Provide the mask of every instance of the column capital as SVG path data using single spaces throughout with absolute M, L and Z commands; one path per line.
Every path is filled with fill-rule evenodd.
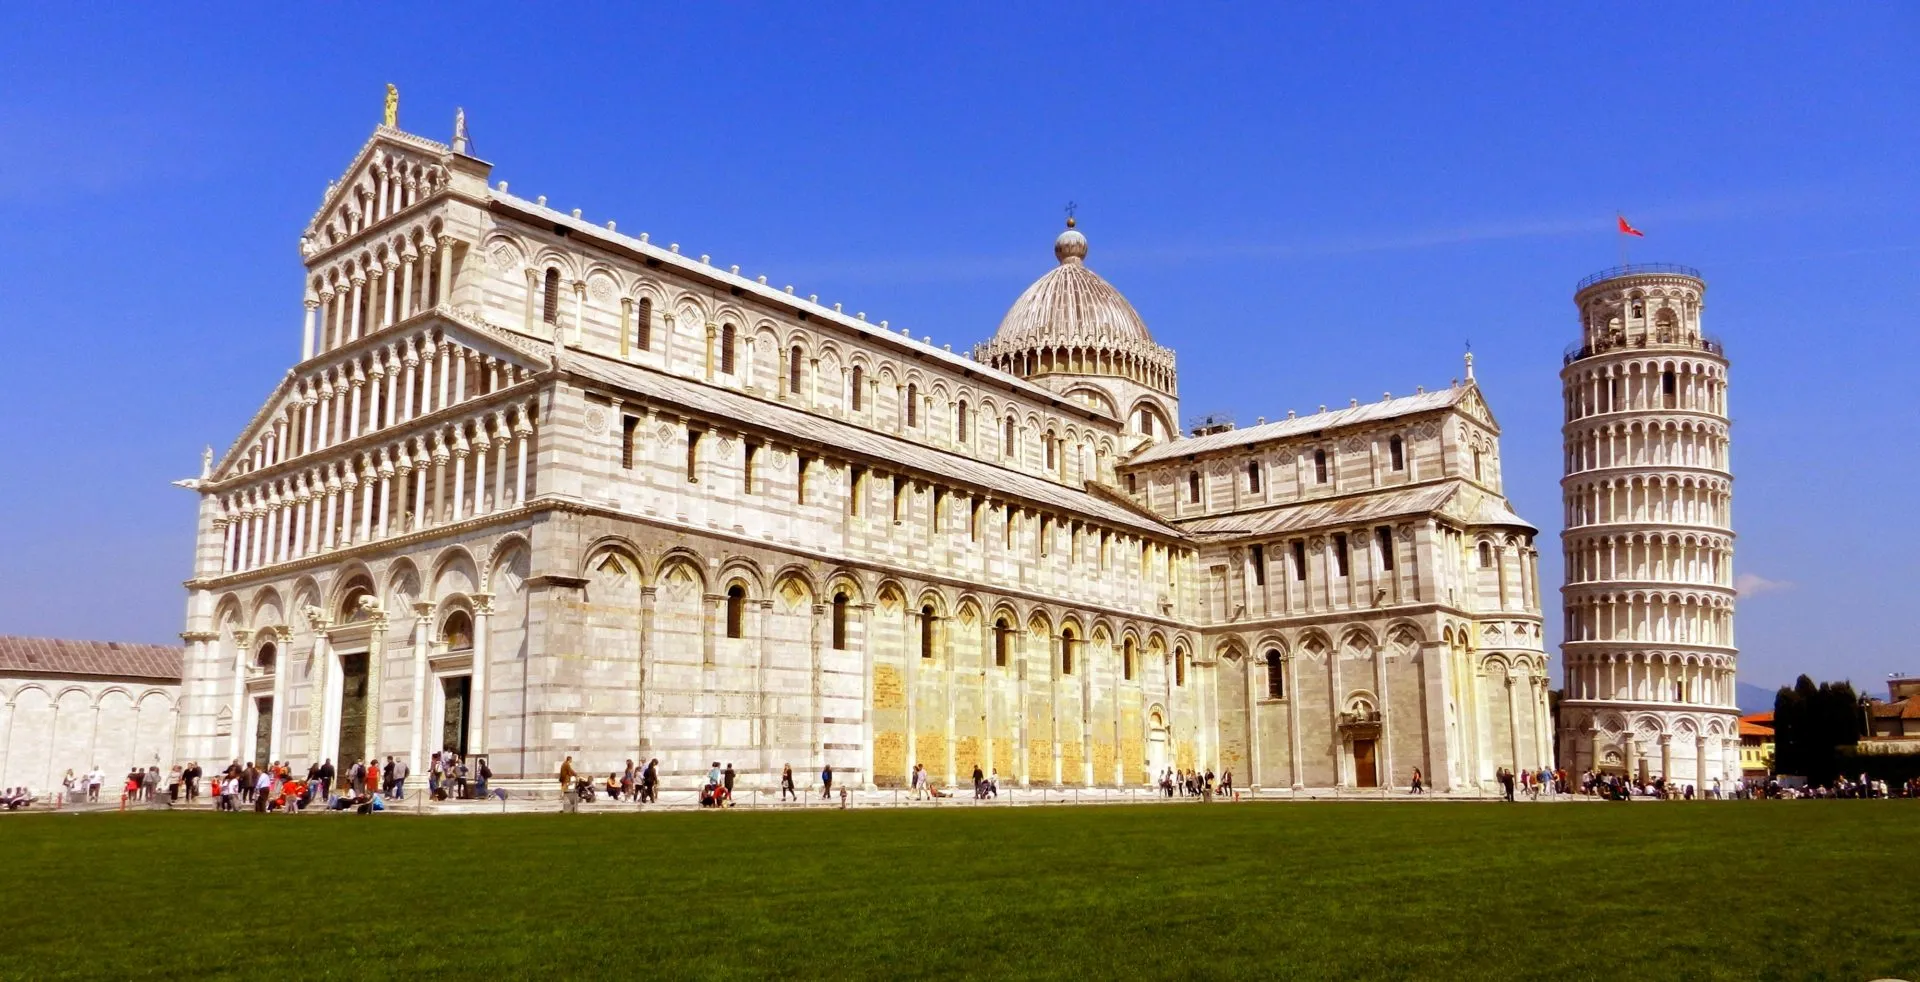
M 473 605 L 474 613 L 478 616 L 489 616 L 494 613 L 493 604 L 494 594 L 486 592 L 478 592 L 468 595 Z
M 185 642 L 191 644 L 217 641 L 219 637 L 218 632 L 204 631 L 185 631 L 178 636 Z

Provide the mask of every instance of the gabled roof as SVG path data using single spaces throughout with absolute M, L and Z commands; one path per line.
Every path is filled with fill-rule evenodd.
M 0 674 L 31 673 L 55 676 L 89 676 L 134 678 L 178 682 L 182 676 L 184 649 L 179 646 L 138 643 L 41 638 L 0 635 Z
M 451 146 L 394 128 L 380 125 L 345 169 L 341 178 L 330 186 L 303 232 L 303 236 L 313 237 L 320 228 L 326 215 L 351 187 L 372 156 L 384 148 L 429 157 L 443 164 L 452 154 Z
M 552 366 L 551 347 L 469 317 L 451 306 L 443 304 L 332 350 L 318 354 L 285 374 L 211 471 L 206 483 L 216 483 L 236 476 L 232 470 L 259 433 L 276 417 L 297 384 L 307 374 L 301 370 L 314 361 L 339 361 L 406 337 L 414 330 L 438 325 L 445 335 L 462 340 L 477 350 L 505 359 L 533 372 L 545 371 Z
M 561 369 L 622 391 L 708 416 L 738 421 L 743 428 L 756 429 L 847 451 L 883 467 L 893 463 L 910 472 L 934 476 L 1043 507 L 1086 515 L 1114 525 L 1166 539 L 1185 538 L 1177 528 L 1082 490 L 961 455 L 943 451 L 723 388 L 711 386 L 569 348 L 562 356 Z
M 1202 539 L 1275 536 L 1319 528 L 1355 525 L 1398 518 L 1440 513 L 1469 526 L 1506 526 L 1538 531 L 1514 514 L 1503 499 L 1454 479 L 1431 484 L 1288 504 L 1262 510 L 1204 517 L 1176 523 L 1188 533 Z
M 1498 430 L 1476 384 L 1471 381 L 1463 385 L 1243 428 L 1162 443 L 1147 449 L 1124 463 L 1130 467 L 1193 455 L 1229 450 L 1259 443 L 1367 424 L 1409 415 L 1457 407 Z

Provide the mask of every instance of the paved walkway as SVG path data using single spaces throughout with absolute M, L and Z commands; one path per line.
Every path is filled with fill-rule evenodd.
M 907 789 L 853 790 L 848 795 L 844 807 L 929 809 L 1033 807 L 1085 805 L 1125 805 L 1173 807 L 1213 804 L 1324 801 L 1399 803 L 1446 802 L 1487 802 L 1500 800 L 1496 792 L 1465 791 L 1411 795 L 1403 789 L 1265 789 L 1240 791 L 1232 801 L 1218 794 L 1210 801 L 1182 794 L 1170 799 L 1153 788 L 1003 788 L 998 796 L 977 800 L 967 791 L 946 797 L 916 797 Z M 559 811 L 561 804 L 556 782 L 497 781 L 496 786 L 507 792 L 504 800 L 431 802 L 420 788 L 411 788 L 407 799 L 391 802 L 388 811 L 397 814 L 456 815 L 460 814 L 547 813 Z M 606 814 L 699 810 L 698 790 L 661 790 L 658 804 L 610 800 L 602 796 L 579 805 L 581 813 Z M 832 810 L 843 807 L 837 790 L 832 800 L 821 800 L 816 787 L 799 799 L 782 801 L 777 791 L 737 789 L 735 808 L 756 811 Z M 1521 803 L 1559 803 L 1600 800 L 1574 795 L 1543 795 L 1533 800 L 1521 795 Z M 69 813 L 114 811 L 119 803 L 70 806 L 60 810 Z M 171 810 L 213 812 L 212 798 L 203 797 L 192 805 L 176 804 Z M 130 806 L 128 810 L 168 810 L 166 803 Z M 19 813 L 51 811 L 38 804 Z

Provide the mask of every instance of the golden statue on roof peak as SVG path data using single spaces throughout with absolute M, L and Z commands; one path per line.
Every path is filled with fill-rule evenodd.
M 383 125 L 389 128 L 397 128 L 398 90 L 394 84 L 387 83 L 384 110 Z

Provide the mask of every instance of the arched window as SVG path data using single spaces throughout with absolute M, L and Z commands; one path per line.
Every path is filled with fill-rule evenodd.
M 1315 449 L 1314 454 L 1314 462 L 1316 482 L 1322 484 L 1327 483 L 1328 477 L 1327 455 L 1324 449 Z
M 736 327 L 730 323 L 724 323 L 721 330 L 720 349 L 720 371 L 724 374 L 733 374 L 735 370 L 735 359 Z
M 1044 453 L 1044 465 L 1048 470 L 1056 469 L 1057 445 L 1057 439 L 1052 433 L 1048 433 L 1043 439 Z
M 791 346 L 788 373 L 788 386 L 790 394 L 798 395 L 801 389 L 802 379 L 803 359 L 804 355 L 802 347 L 798 344 Z
M 1247 469 L 1248 493 L 1259 493 L 1261 489 L 1261 471 L 1259 461 L 1248 461 Z
M 1186 661 L 1184 651 L 1175 652 L 1174 663 L 1175 682 L 1176 686 L 1184 686 L 1186 671 Z
M 1477 448 L 1473 450 L 1473 466 L 1474 476 L 1476 480 L 1483 480 L 1483 455 L 1481 450 Z
M 1493 567 L 1493 551 L 1491 545 L 1487 542 L 1482 541 L 1478 546 L 1478 551 L 1479 567 L 1483 569 L 1489 569 Z
M 909 427 L 917 427 L 917 407 L 919 399 L 916 384 L 910 382 L 906 388 L 905 399 L 905 425 Z
M 1268 699 L 1285 699 L 1285 683 L 1283 662 L 1279 650 L 1269 649 L 1265 655 L 1265 661 L 1267 673 Z
M 1154 420 L 1149 410 L 1143 408 L 1139 414 L 1139 428 L 1142 435 L 1148 437 L 1152 437 L 1154 433 Z
M 1004 456 L 1012 456 L 1015 451 L 1016 427 L 1015 419 L 1010 416 L 1005 420 L 1002 450 Z
M 965 444 L 968 439 L 968 424 L 969 408 L 967 400 L 963 399 L 958 402 L 956 410 L 955 427 L 956 441 Z
M 263 672 L 272 673 L 275 669 L 277 654 L 276 645 L 269 643 L 262 646 L 256 654 L 255 667 Z
M 851 409 L 855 411 L 862 411 L 863 405 L 865 384 L 863 366 L 856 366 L 852 369 L 851 378 L 851 386 L 850 401 Z
M 559 310 L 560 296 L 560 274 L 557 268 L 550 267 L 545 271 L 543 287 L 543 321 L 548 324 L 556 324 Z
M 1122 674 L 1124 680 L 1132 680 L 1134 676 L 1135 652 L 1133 639 L 1127 638 L 1123 644 Z
M 1011 629 L 1005 618 L 1001 618 L 996 621 L 994 628 L 994 663 L 996 667 L 1004 667 L 1008 664 L 1009 640 Z
M 743 637 L 745 606 L 744 588 L 737 583 L 729 587 L 726 596 L 726 637 L 735 639 Z
M 642 298 L 639 302 L 636 316 L 635 335 L 635 345 L 638 350 L 650 350 L 653 307 L 651 298 Z
M 1394 435 L 1389 442 L 1391 469 L 1395 471 L 1401 471 L 1405 469 L 1404 443 L 1402 437 Z
M 1064 628 L 1061 634 L 1061 675 L 1068 676 L 1073 675 L 1075 634 L 1071 628 Z
M 835 595 L 832 602 L 831 645 L 834 650 L 847 650 L 847 616 L 849 601 L 848 595 L 841 591 Z
M 1198 503 L 1201 499 L 1201 480 L 1198 470 L 1189 471 L 1188 480 L 1189 503 Z
M 459 650 L 470 649 L 473 645 L 473 623 L 470 615 L 464 611 L 456 610 L 450 614 L 442 624 L 441 634 L 449 650 Z
M 935 613 L 934 608 L 930 605 L 925 605 L 921 611 L 920 640 L 920 656 L 924 659 L 931 659 L 934 655 L 934 635 Z

